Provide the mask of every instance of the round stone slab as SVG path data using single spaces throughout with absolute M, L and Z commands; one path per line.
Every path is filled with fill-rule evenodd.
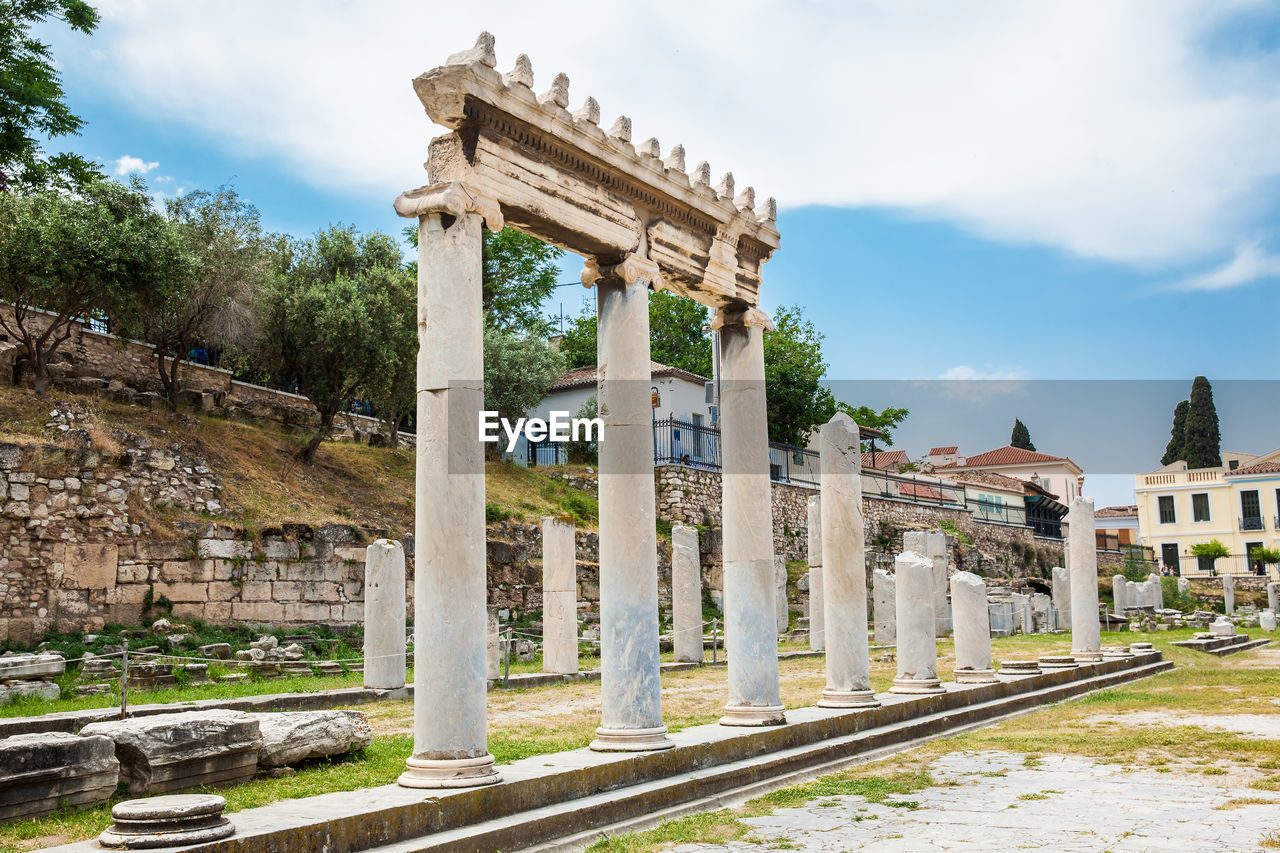
M 1001 661 L 1001 667 L 999 671 L 999 675 L 1029 675 L 1042 673 L 1036 660 L 1010 660 L 1008 661 Z
M 123 802 L 113 807 L 112 814 L 115 822 L 98 837 L 103 847 L 123 849 L 152 849 L 182 847 L 219 840 L 234 835 L 235 827 L 221 814 L 225 806 L 224 798 L 214 795 L 171 795 Z

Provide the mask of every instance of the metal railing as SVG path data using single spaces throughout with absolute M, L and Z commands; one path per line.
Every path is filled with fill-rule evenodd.
M 1260 516 L 1244 516 L 1240 517 L 1240 529 L 1243 531 L 1257 531 L 1265 529 L 1264 518 Z
M 900 500 L 916 503 L 961 508 L 966 504 L 964 487 L 935 478 L 868 469 L 862 471 L 862 489 L 864 494 L 887 499 Z
M 722 468 L 721 437 L 719 428 L 670 417 L 654 421 L 654 465 L 679 465 L 705 470 L 718 471 Z M 768 451 L 771 481 L 815 487 L 819 485 L 819 456 L 817 452 L 797 446 L 778 442 L 770 442 Z

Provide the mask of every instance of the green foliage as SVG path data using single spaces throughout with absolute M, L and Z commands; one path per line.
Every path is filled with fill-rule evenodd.
M 775 330 L 764 334 L 764 355 L 769 436 L 771 440 L 803 446 L 814 429 L 829 420 L 836 413 L 837 403 L 830 390 L 822 381 L 827 368 L 821 349 L 824 336 L 802 313 L 798 306 L 781 306 L 773 318 Z
M 1265 565 L 1271 565 L 1280 564 L 1280 549 L 1264 547 L 1256 547 L 1250 551 L 1250 558 L 1259 561 Z
M 955 538 L 959 542 L 964 545 L 970 545 L 971 541 L 967 534 L 960 530 L 953 519 L 942 519 L 938 524 L 938 528 Z
M 658 291 L 650 294 L 649 304 L 651 355 L 652 360 L 708 378 L 712 376 L 712 348 L 710 335 L 703 331 L 709 322 L 709 310 L 694 300 L 665 291 Z
M 843 402 L 838 402 L 836 408 L 852 417 L 858 425 L 879 429 L 883 435 L 876 442 L 885 447 L 893 446 L 892 432 L 909 416 L 909 409 L 898 407 L 887 407 L 879 412 L 865 405 L 855 407 Z M 919 470 L 915 463 L 904 463 L 900 470 Z M 862 446 L 863 451 L 869 450 L 869 446 Z
M 1160 461 L 1162 466 L 1184 458 L 1184 450 L 1186 438 L 1186 420 L 1189 408 L 1189 401 L 1184 400 L 1179 402 L 1175 408 L 1169 441 Z
M 1121 573 L 1128 581 L 1137 582 L 1147 581 L 1152 570 L 1152 566 L 1136 554 L 1131 552 L 1126 555 L 1121 568 Z
M 486 410 L 495 411 L 513 423 L 545 397 L 551 385 L 564 370 L 564 357 L 544 340 L 532 336 L 488 326 L 484 331 L 484 404 Z M 498 443 L 488 447 L 499 448 Z
M 1190 593 L 1180 591 L 1178 585 L 1176 577 L 1166 576 L 1161 578 L 1162 598 L 1165 608 L 1179 610 L 1183 612 L 1191 612 L 1198 608 Z
M 486 522 L 497 522 L 506 520 L 513 517 L 514 513 L 499 505 L 491 502 L 486 502 L 485 507 L 485 512 Z
M 560 505 L 566 515 L 578 524 L 593 523 L 598 519 L 599 511 L 597 499 L 587 494 L 575 493 L 568 495 L 561 500 Z
M 1198 558 L 1208 558 L 1214 560 L 1230 556 L 1230 551 L 1223 543 L 1215 538 L 1205 543 L 1198 543 L 1191 546 L 1190 551 L 1192 555 Z
M 1036 451 L 1036 446 L 1032 443 L 1028 428 L 1020 419 L 1015 418 L 1015 423 L 1012 429 L 1010 442 L 1010 446 L 1031 451 Z
M 1185 424 L 1185 441 L 1181 458 L 1185 460 L 1190 469 L 1217 467 L 1221 466 L 1219 421 L 1213 399 L 1211 385 L 1205 376 L 1197 376 L 1193 382 Z
M 46 190 L 23 196 L 0 192 L 0 300 L 13 305 L 13 315 L 0 317 L 0 328 L 24 348 L 36 379 L 36 393 L 43 395 L 47 387 L 47 364 L 83 317 L 95 315 L 128 316 L 142 299 L 166 289 L 191 273 L 192 260 L 176 230 L 153 207 L 142 183 L 135 180 L 130 186 L 103 180 L 84 186 L 76 196 L 57 190 Z M 54 314 L 52 321 L 40 309 Z
M 597 441 L 589 441 L 585 440 L 572 441 L 565 443 L 569 463 L 584 463 L 595 462 L 598 454 Z M 576 418 L 594 419 L 599 416 L 597 395 L 592 394 L 575 413 Z
M 269 277 L 260 301 L 259 348 L 265 363 L 282 379 L 298 381 L 299 389 L 315 405 L 320 415 L 320 426 L 297 454 L 302 461 L 311 462 L 320 443 L 330 436 L 335 416 L 361 394 L 376 389 L 381 379 L 396 363 L 398 336 L 402 334 L 404 309 L 411 301 L 408 294 L 415 292 L 412 278 L 401 262 L 399 249 L 389 236 L 376 232 L 361 236 L 352 227 L 332 226 L 310 240 L 286 242 L 280 248 L 276 273 Z
M 92 34 L 99 21 L 99 15 L 93 7 L 81 0 L 8 0 L 0 4 L 0 194 L 15 188 L 30 190 L 58 186 L 65 188 L 89 183 L 102 177 L 96 164 L 74 154 L 64 153 L 47 156 L 42 149 L 40 141 L 79 133 L 84 122 L 68 108 L 50 46 L 31 35 L 32 28 L 40 28 L 51 19 L 61 20 L 77 33 Z
M 143 339 L 155 346 L 157 373 L 170 408 L 176 408 L 179 385 L 178 371 L 180 362 L 197 343 L 223 349 L 244 345 L 250 324 L 250 307 L 253 297 L 269 268 L 267 246 L 261 228 L 259 210 L 241 198 L 233 187 L 223 186 L 214 192 L 197 190 L 166 202 L 168 217 L 194 262 L 187 275 L 166 278 L 164 286 L 148 292 L 138 302 L 133 327 L 121 331 Z

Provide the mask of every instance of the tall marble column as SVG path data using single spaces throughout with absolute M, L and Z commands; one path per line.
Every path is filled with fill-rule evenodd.
M 729 700 L 720 724 L 746 726 L 771 725 L 786 722 L 781 701 L 778 669 L 771 487 L 770 482 L 762 333 L 773 328 L 766 314 L 756 309 L 728 308 L 718 311 L 712 326 L 720 332 L 721 376 L 723 562 L 726 646 L 728 653 Z
M 878 707 L 870 681 L 864 529 L 862 506 L 860 434 L 858 425 L 846 413 L 837 413 L 820 431 L 821 499 L 823 518 L 821 523 L 825 614 L 824 624 L 828 626 L 826 658 L 827 684 L 818 703 L 822 707 L 849 708 Z
M 809 643 L 811 651 L 823 651 L 825 647 L 825 618 L 824 607 L 821 502 L 820 494 L 808 497 L 807 508 L 807 554 L 809 566 Z
M 898 674 L 889 692 L 911 694 L 944 692 L 937 674 L 933 561 L 922 554 L 909 551 L 895 558 Z
M 992 667 L 989 613 L 985 582 L 976 574 L 961 571 L 951 575 L 950 580 L 955 656 L 954 676 L 957 683 L 978 683 L 993 682 L 997 680 Z
M 1072 500 L 1068 515 L 1069 530 L 1067 548 L 1068 566 L 1071 578 L 1072 624 L 1072 654 L 1079 661 L 1096 662 L 1101 660 L 1100 627 L 1098 612 L 1098 585 L 1094 506 L 1093 498 L 1077 497 Z
M 673 747 L 661 715 L 658 621 L 656 513 L 653 474 L 650 345 L 648 291 L 659 275 L 654 262 L 632 255 L 616 266 L 604 266 L 589 259 L 582 274 L 584 284 L 596 286 L 598 306 L 598 399 L 603 428 L 599 453 L 600 604 L 602 721 L 590 748 L 599 751 L 647 751 Z
M 501 780 L 487 747 L 486 621 L 487 589 L 483 444 L 477 438 L 483 401 L 482 290 L 482 224 L 501 229 L 503 220 L 497 206 L 457 182 L 429 186 L 402 194 L 394 203 L 398 214 L 419 219 L 416 487 L 415 492 L 415 663 L 414 748 L 398 783 L 413 788 L 451 788 L 493 783 Z
M 406 684 L 406 636 L 405 553 L 400 541 L 379 539 L 366 548 L 364 599 L 364 664 L 363 681 L 365 688 L 396 689 Z
M 701 572 L 697 529 L 682 525 L 675 525 L 672 529 L 672 621 L 674 661 L 702 663 L 704 656 L 701 581 Z
M 544 517 L 543 522 L 543 672 L 575 675 L 579 672 L 575 535 L 573 523 L 554 517 Z

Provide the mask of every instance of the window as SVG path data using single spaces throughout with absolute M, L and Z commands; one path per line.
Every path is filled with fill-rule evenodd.
M 1240 492 L 1241 514 L 1241 528 L 1245 530 L 1263 530 L 1259 493 L 1256 489 Z
M 1210 520 L 1210 512 L 1209 497 L 1207 493 L 1192 494 L 1193 521 L 1200 522 Z
M 1161 561 L 1164 566 L 1173 572 L 1180 574 L 1178 547 L 1176 543 L 1165 543 L 1161 545 Z
M 1159 523 L 1164 524 L 1172 524 L 1176 523 L 1176 519 L 1173 496 L 1159 496 L 1158 500 L 1159 512 Z
M 1234 471 L 1239 467 L 1239 460 L 1232 459 L 1234 460 L 1229 460 L 1229 470 Z

